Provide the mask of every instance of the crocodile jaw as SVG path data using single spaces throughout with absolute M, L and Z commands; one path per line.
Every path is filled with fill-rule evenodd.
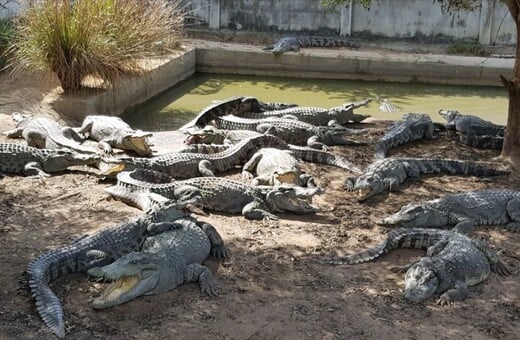
M 421 302 L 433 296 L 436 292 L 439 285 L 439 279 L 433 270 L 427 266 L 421 260 L 408 269 L 405 278 L 405 289 L 404 291 L 406 299 L 416 303 Z
M 151 135 L 150 133 L 148 134 L 144 134 L 137 136 L 128 136 L 123 139 L 123 144 L 128 148 L 136 152 L 140 156 L 148 156 L 152 154 L 152 151 L 148 139 Z
M 369 187 L 362 187 L 364 188 L 359 188 L 357 191 L 357 197 L 358 201 L 363 201 L 371 197 L 372 195 L 372 189 Z

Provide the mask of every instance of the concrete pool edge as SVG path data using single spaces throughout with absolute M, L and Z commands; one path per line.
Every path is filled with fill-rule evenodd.
M 82 120 L 86 115 L 97 114 L 119 115 L 125 110 L 148 100 L 189 77 L 196 72 L 301 78 L 328 79 L 348 79 L 397 82 L 415 82 L 439 84 L 494 86 L 502 86 L 497 76 L 502 73 L 508 78 L 512 73 L 514 59 L 508 59 L 425 54 L 402 53 L 380 50 L 346 50 L 307 49 L 303 52 L 275 56 L 271 53 L 263 51 L 257 46 L 206 41 L 190 40 L 184 51 L 161 58 L 163 60 L 143 76 L 126 79 L 113 88 L 88 94 L 62 96 L 52 104 L 55 110 L 73 120 Z

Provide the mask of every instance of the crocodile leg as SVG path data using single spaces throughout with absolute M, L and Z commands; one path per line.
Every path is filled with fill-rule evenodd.
M 98 142 L 98 148 L 99 148 L 106 154 L 112 154 L 113 152 L 112 146 L 106 141 L 103 140 Z
M 216 259 L 222 259 L 229 258 L 230 256 L 229 250 L 225 247 L 224 242 L 222 238 L 214 226 L 208 223 L 202 222 L 197 221 L 196 224 L 205 232 L 209 239 L 211 244 L 211 252 L 212 256 Z
M 509 217 L 512 221 L 506 225 L 506 229 L 509 231 L 514 232 L 520 232 L 520 199 L 514 199 L 509 201 L 506 205 L 506 210 Z
M 28 145 L 32 147 L 41 148 L 45 148 L 47 147 L 46 142 L 46 138 L 38 131 L 29 129 L 25 129 L 23 133 L 23 134 Z
M 242 179 L 245 180 L 249 180 L 253 178 L 258 163 L 259 163 L 263 156 L 263 154 L 259 153 L 255 153 L 244 165 L 242 169 Z
M 218 296 L 218 290 L 215 281 L 209 268 L 200 264 L 191 264 L 186 267 L 186 270 L 183 275 L 183 283 L 189 283 L 198 281 L 200 286 L 201 291 L 205 293 L 210 296 Z
M 207 176 L 214 177 L 215 175 L 211 168 L 212 168 L 212 165 L 210 161 L 206 160 L 203 160 L 199 162 L 198 167 L 199 173 L 203 176 Z
M 46 173 L 37 162 L 30 162 L 25 165 L 24 170 L 24 174 L 28 176 L 37 176 L 41 178 L 48 177 L 50 177 L 50 174 Z
M 446 247 L 449 242 L 450 241 L 446 238 L 439 240 L 437 243 L 432 246 L 428 247 L 427 252 L 426 251 L 427 256 L 432 257 L 437 255 Z
M 24 129 L 25 128 L 18 128 L 11 130 L 3 132 L 5 133 L 3 134 L 10 138 L 20 138 L 22 137 L 22 133 Z
M 491 271 L 498 274 L 502 276 L 507 276 L 512 274 L 512 271 L 508 268 L 506 264 L 501 261 L 496 252 L 489 247 L 485 242 L 478 240 L 472 238 L 472 242 L 487 258 L 491 268 Z
M 448 290 L 442 294 L 438 300 L 437 299 L 437 304 L 444 306 L 449 305 L 455 301 L 463 301 L 469 297 L 470 293 L 465 283 L 460 281 L 455 284 L 455 288 Z
M 456 224 L 454 228 L 454 231 L 464 234 L 470 234 L 473 230 L 475 225 L 475 221 L 469 217 L 464 215 L 452 213 L 450 213 L 448 217 L 448 221 L 451 222 L 455 222 Z
M 246 205 L 244 207 L 242 210 L 242 214 L 248 219 L 260 220 L 261 219 L 277 220 L 278 218 L 276 215 L 272 214 L 265 210 L 263 208 L 261 203 L 257 201 L 253 201 Z

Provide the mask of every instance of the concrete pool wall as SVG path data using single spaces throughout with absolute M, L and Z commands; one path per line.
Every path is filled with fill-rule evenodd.
M 446 55 L 401 53 L 384 50 L 314 49 L 306 49 L 297 53 L 293 52 L 278 56 L 262 50 L 259 46 L 191 40 L 183 51 L 160 59 L 149 72 L 142 76 L 129 78 L 121 82 L 111 89 L 74 95 L 62 95 L 53 105 L 54 109 L 71 120 L 80 121 L 87 115 L 98 114 L 119 115 L 124 111 L 157 95 L 197 72 L 266 76 L 324 79 L 348 79 L 396 82 L 415 82 L 441 84 L 496 86 L 501 86 L 498 76 L 502 74 L 509 78 L 512 74 L 514 59 L 473 57 Z

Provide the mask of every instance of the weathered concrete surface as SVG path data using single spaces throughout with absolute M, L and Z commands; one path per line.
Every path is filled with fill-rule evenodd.
M 296 53 L 292 52 L 277 56 L 261 50 L 258 46 L 251 46 L 217 42 L 199 41 L 192 41 L 197 50 L 197 71 L 212 73 L 254 75 L 307 78 L 375 80 L 405 82 L 418 82 L 448 84 L 501 86 L 497 76 L 502 73 L 507 77 L 512 74 L 514 59 L 472 57 L 429 54 L 399 53 L 382 50 L 363 50 L 308 48 Z
M 68 120 L 75 121 L 80 121 L 87 115 L 98 114 L 119 115 L 126 109 L 149 99 L 192 75 L 196 69 L 196 54 L 194 48 L 189 47 L 184 51 L 175 53 L 168 56 L 155 59 L 152 59 L 152 63 L 151 70 L 143 76 L 137 77 L 132 77 L 121 81 L 112 89 L 92 91 L 70 95 L 61 95 L 53 104 L 53 108 L 57 111 L 66 116 Z

